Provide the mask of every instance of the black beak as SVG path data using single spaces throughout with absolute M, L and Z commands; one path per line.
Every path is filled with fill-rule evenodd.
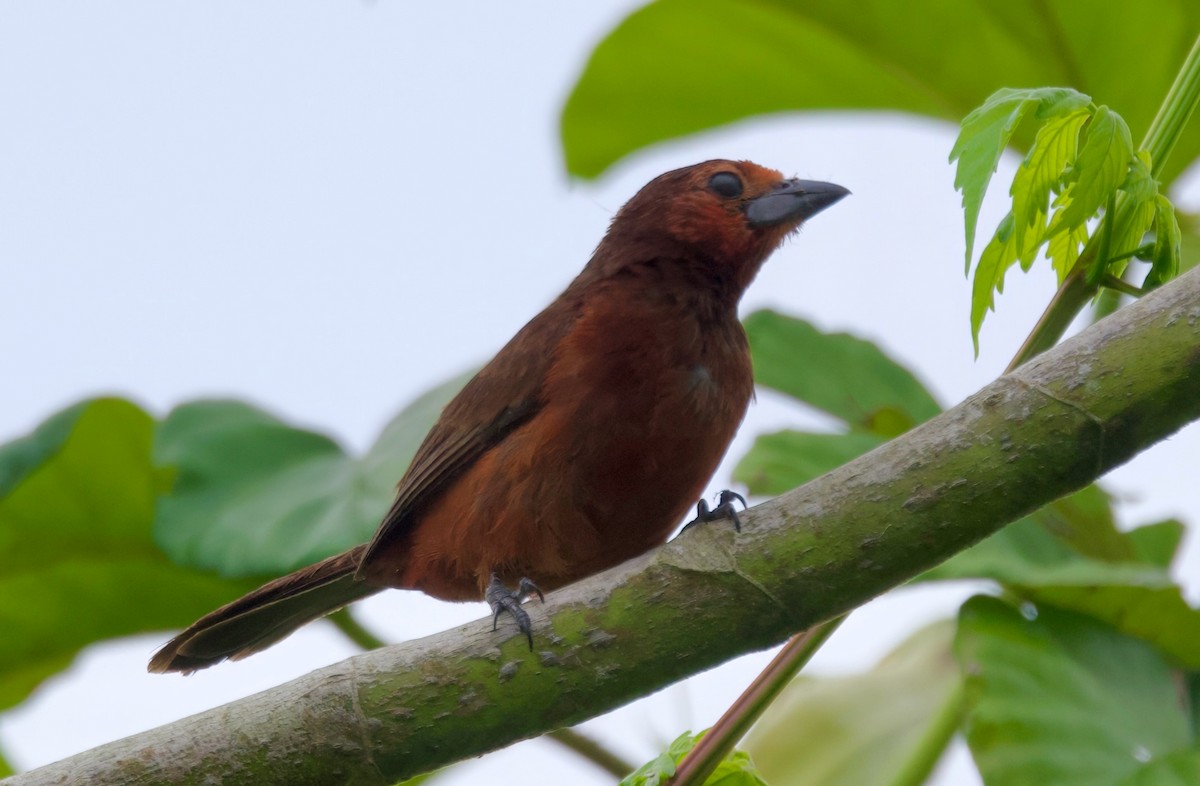
M 850 193 L 848 189 L 833 183 L 792 179 L 782 182 L 765 194 L 747 201 L 743 209 L 750 226 L 757 228 L 789 223 L 798 223 L 811 217 L 837 202 Z

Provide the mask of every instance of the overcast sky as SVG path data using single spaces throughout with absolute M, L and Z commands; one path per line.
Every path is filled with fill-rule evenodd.
M 956 130 L 949 125 L 887 115 L 777 116 L 643 151 L 596 183 L 572 183 L 564 172 L 556 131 L 558 112 L 592 45 L 637 2 L 436 3 L 8 3 L 0 5 L 0 241 L 0 347 L 7 371 L 0 414 L 0 441 L 15 438 L 64 405 L 102 392 L 129 396 L 157 413 L 196 397 L 231 396 L 254 401 L 299 424 L 320 428 L 360 451 L 404 402 L 489 356 L 575 276 L 623 201 L 661 171 L 715 157 L 748 158 L 791 174 L 841 183 L 854 195 L 820 216 L 769 262 L 743 303 L 743 313 L 768 305 L 874 340 L 919 374 L 945 404 L 954 404 L 999 374 L 1052 293 L 1050 273 L 1012 276 L 983 330 L 981 358 L 973 360 L 968 325 L 969 285 L 962 275 L 962 216 L 947 157 Z M 0 747 L 20 769 L 32 767 L 263 689 L 352 654 L 354 650 L 326 626 L 314 624 L 263 655 L 184 678 L 146 675 L 145 662 L 167 634 L 110 642 L 87 650 L 64 677 L 47 682 L 23 707 L 0 717 Z M 583 726 L 632 760 L 648 760 L 681 731 L 708 727 L 770 657 L 748 656 Z M 813 673 L 841 673 L 866 668 L 923 621 L 953 614 L 971 587 L 906 589 L 855 614 L 816 658 Z M 1200 432 L 1193 426 L 1110 476 L 1129 524 L 1169 515 L 1200 522 L 1194 479 Z M 587 785 L 612 780 L 546 741 L 530 741 L 459 768 L 444 783 L 527 784 L 530 771 Z M 413 593 L 390 592 L 360 604 L 366 622 L 389 638 L 402 641 L 485 615 L 483 604 L 446 605 Z M 756 433 L 787 425 L 820 426 L 823 420 L 761 393 L 730 455 L 741 456 Z M 1200 593 L 1200 546 L 1191 532 L 1180 569 L 1193 599 Z M 1004 211 L 998 200 L 986 204 L 979 233 L 985 237 Z M 940 782 L 964 784 L 961 748 Z M 1193 172 L 1184 204 L 1200 209 L 1200 187 Z M 996 178 L 1002 196 L 1016 162 L 1010 156 Z M 728 487 L 729 460 L 711 486 Z

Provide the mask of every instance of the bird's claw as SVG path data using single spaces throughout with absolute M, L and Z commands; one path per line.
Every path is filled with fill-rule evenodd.
M 696 518 L 684 526 L 684 530 L 700 523 L 704 523 L 726 518 L 731 520 L 737 533 L 741 531 L 741 523 L 734 502 L 740 502 L 744 509 L 748 506 L 743 496 L 736 492 L 729 490 L 724 490 L 719 493 L 716 507 L 710 508 L 706 500 L 702 499 L 698 501 Z
M 504 611 L 512 615 L 520 631 L 526 635 L 531 652 L 533 648 L 532 623 L 528 614 L 521 606 L 524 600 L 535 594 L 544 602 L 544 594 L 529 578 L 521 578 L 516 591 L 510 591 L 494 572 L 485 593 L 485 598 L 493 612 L 493 630 L 497 630 L 498 618 Z

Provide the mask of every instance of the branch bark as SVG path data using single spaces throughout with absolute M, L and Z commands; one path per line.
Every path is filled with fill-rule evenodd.
M 1082 486 L 1200 416 L 1200 272 L 1198 268 L 988 386 L 950 411 L 838 470 L 743 514 L 743 532 L 719 524 L 695 528 L 662 548 L 561 591 L 530 607 L 537 633 L 535 653 L 509 624 L 494 634 L 489 618 L 430 637 L 360 655 L 254 696 L 112 743 L 5 781 L 10 786 L 77 783 L 386 784 L 592 717 L 741 654 L 780 643 L 789 635 L 846 612 L 994 532 L 1006 523 Z

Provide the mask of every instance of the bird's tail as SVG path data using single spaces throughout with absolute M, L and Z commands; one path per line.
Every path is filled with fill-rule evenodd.
M 150 661 L 148 671 L 158 673 L 176 671 L 190 673 L 228 659 L 240 659 L 266 648 L 281 640 L 303 625 L 333 612 L 354 601 L 381 590 L 353 577 L 366 546 L 361 546 L 279 578 L 204 616 L 161 648 Z

